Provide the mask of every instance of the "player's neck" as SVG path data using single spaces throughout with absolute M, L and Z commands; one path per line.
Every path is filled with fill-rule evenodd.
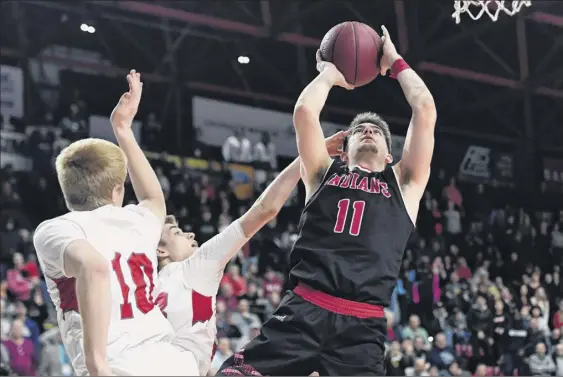
M 386 166 L 385 162 L 382 164 L 375 161 L 367 161 L 359 160 L 357 161 L 352 161 L 348 164 L 348 168 L 351 170 L 355 168 L 360 168 L 360 169 L 372 172 L 380 172 L 384 170 Z
M 158 263 L 158 271 L 162 270 L 165 267 L 172 262 L 168 259 L 163 259 L 165 260 L 159 260 Z

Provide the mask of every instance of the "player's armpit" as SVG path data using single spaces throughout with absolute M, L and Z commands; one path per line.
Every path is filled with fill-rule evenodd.
M 110 269 L 107 261 L 87 240 L 75 240 L 68 245 L 64 253 L 64 263 L 66 274 L 76 279 L 76 292 L 79 310 L 82 322 L 84 334 L 83 342 L 84 346 L 85 362 L 90 375 L 104 375 L 108 370 L 106 351 L 107 347 L 111 308 Z

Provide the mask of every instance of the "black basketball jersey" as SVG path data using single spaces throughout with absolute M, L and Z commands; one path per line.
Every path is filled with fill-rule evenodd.
M 319 187 L 306 204 L 301 217 L 299 227 L 299 235 L 290 254 L 290 278 L 293 286 L 301 282 L 313 288 L 344 299 L 384 306 L 388 306 L 398 277 L 402 258 L 406 245 L 414 226 L 406 210 L 397 180 L 391 166 L 380 172 L 370 172 L 360 167 L 350 170 L 341 161 L 334 161 L 323 178 Z

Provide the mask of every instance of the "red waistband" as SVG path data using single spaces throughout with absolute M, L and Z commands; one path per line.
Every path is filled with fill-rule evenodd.
M 306 285 L 299 283 L 293 291 L 299 296 L 315 305 L 332 312 L 338 314 L 357 317 L 360 318 L 384 318 L 384 311 L 383 307 L 366 303 L 356 302 L 336 297 L 314 289 Z

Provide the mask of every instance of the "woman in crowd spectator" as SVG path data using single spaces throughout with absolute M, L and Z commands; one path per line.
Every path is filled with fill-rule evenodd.
M 8 351 L 10 362 L 10 366 L 13 372 L 21 376 L 35 376 L 36 372 L 37 358 L 35 353 L 35 349 L 32 342 L 24 337 L 24 325 L 23 321 L 19 319 L 12 320 L 10 331 L 10 338 L 2 342 Z

